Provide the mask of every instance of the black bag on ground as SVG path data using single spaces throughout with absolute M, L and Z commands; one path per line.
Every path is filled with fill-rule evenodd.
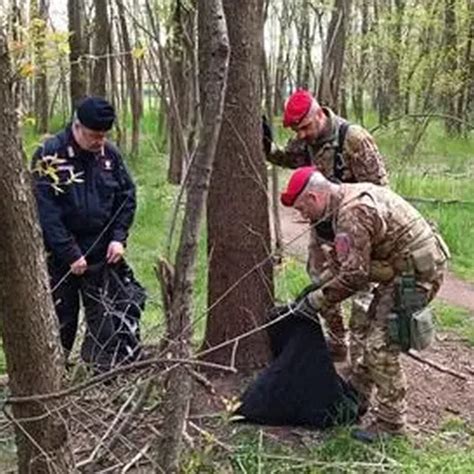
M 270 425 L 306 426 L 316 428 L 325 428 L 335 425 L 352 423 L 358 419 L 357 394 L 336 372 L 319 322 L 306 316 L 299 310 L 292 309 L 293 305 L 275 307 L 270 313 L 269 319 L 273 320 L 291 311 L 293 313 L 267 328 L 274 360 L 247 389 L 241 398 L 241 404 L 235 414 L 243 417 L 239 421 Z
M 106 371 L 119 364 L 133 362 L 140 354 L 140 318 L 145 306 L 146 296 L 146 291 L 135 278 L 131 269 L 124 261 L 116 265 L 102 265 L 84 275 L 84 282 L 91 299 L 95 301 L 86 313 L 87 328 L 81 351 L 81 356 L 84 361 L 91 364 L 99 371 Z

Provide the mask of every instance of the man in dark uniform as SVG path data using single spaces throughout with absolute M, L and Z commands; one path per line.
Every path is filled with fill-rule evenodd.
M 53 299 L 60 324 L 61 341 L 67 356 L 72 349 L 77 330 L 81 296 L 84 305 L 88 329 L 99 343 L 105 342 L 112 337 L 110 325 L 104 323 L 97 299 L 86 290 L 85 278 L 93 273 L 93 268 L 102 265 L 114 265 L 120 267 L 120 273 L 134 277 L 123 260 L 128 233 L 133 221 L 136 207 L 135 186 L 123 162 L 120 152 L 106 138 L 106 134 L 112 127 L 115 117 L 115 109 L 105 100 L 98 97 L 88 97 L 78 107 L 71 124 L 55 136 L 48 139 L 34 154 L 33 161 L 35 192 L 43 235 L 47 252 Z

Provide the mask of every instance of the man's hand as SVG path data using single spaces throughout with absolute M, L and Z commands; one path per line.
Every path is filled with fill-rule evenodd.
M 266 116 L 267 115 L 262 115 L 262 140 L 264 152 L 267 157 L 270 154 L 272 146 L 273 140 L 273 132 L 269 122 Z
M 124 247 L 122 243 L 117 241 L 111 241 L 108 247 L 107 253 L 106 257 L 107 263 L 112 264 L 117 263 L 123 256 L 125 252 L 125 251 Z
M 81 256 L 80 258 L 73 262 L 70 266 L 71 272 L 75 275 L 79 276 L 83 274 L 84 274 L 87 269 L 88 265 L 86 260 L 84 256 Z
M 313 291 L 305 296 L 302 300 L 298 302 L 296 308 L 300 310 L 308 316 L 314 316 L 323 308 L 324 304 L 324 296 L 321 290 L 319 289 L 314 291 Z

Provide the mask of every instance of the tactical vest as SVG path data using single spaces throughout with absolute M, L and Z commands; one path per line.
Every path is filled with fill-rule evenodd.
M 421 215 L 418 211 L 400 197 L 386 188 L 382 188 L 374 185 L 364 183 L 346 187 L 339 213 L 351 212 L 350 208 L 359 205 L 363 198 L 364 204 L 375 209 L 379 215 L 382 228 L 380 235 L 376 235 L 372 244 L 371 260 L 377 265 L 391 267 L 395 276 L 412 266 L 420 278 L 429 278 L 435 269 L 450 257 L 449 250 L 441 237 Z M 372 275 L 374 281 L 379 281 L 376 275 Z

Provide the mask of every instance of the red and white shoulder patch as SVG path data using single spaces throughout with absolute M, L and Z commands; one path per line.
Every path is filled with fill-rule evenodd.
M 338 233 L 335 237 L 335 248 L 338 260 L 341 262 L 348 258 L 352 247 L 352 240 L 351 236 L 347 233 Z

